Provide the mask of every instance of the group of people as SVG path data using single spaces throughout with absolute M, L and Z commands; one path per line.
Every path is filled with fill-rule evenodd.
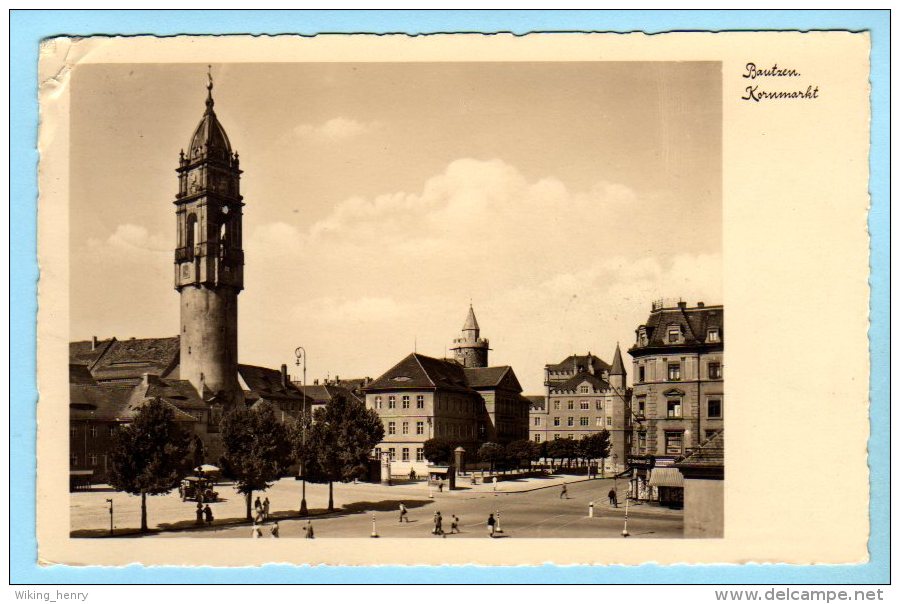
M 195 524 L 200 525 L 206 524 L 207 525 L 212 525 L 214 518 L 213 513 L 208 503 L 204 506 L 203 502 L 198 501 L 196 509 L 196 519 Z
M 270 503 L 267 496 L 262 502 L 258 496 L 254 502 L 255 516 L 255 522 L 260 524 L 268 520 L 269 516 Z
M 433 518 L 433 525 L 432 534 L 438 536 L 445 537 L 449 534 L 461 533 L 459 526 L 461 520 L 455 514 L 450 516 L 450 526 L 449 531 L 445 531 L 443 527 L 444 518 L 440 511 L 435 511 Z M 489 537 L 494 537 L 497 531 L 498 521 L 491 512 L 488 517 L 486 524 L 488 529 Z M 410 523 L 408 509 L 403 503 L 399 503 L 399 523 Z
M 252 527 L 251 534 L 252 538 L 262 538 L 262 524 L 254 520 Z M 278 522 L 275 520 L 269 530 L 272 538 L 280 538 L 280 533 L 279 535 L 280 530 Z

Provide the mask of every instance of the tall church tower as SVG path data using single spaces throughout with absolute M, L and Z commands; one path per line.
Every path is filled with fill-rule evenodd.
M 175 203 L 177 222 L 177 247 L 175 251 L 175 288 L 180 294 L 180 378 L 190 381 L 203 399 L 217 405 L 227 406 L 242 399 L 242 392 L 237 379 L 237 338 L 238 295 L 243 288 L 242 202 L 238 153 L 232 153 L 229 140 L 214 111 L 213 82 L 210 74 L 207 89 L 206 110 L 191 139 L 187 152 L 181 151 L 178 170 L 179 188 Z
M 465 367 L 488 367 L 489 340 L 480 337 L 480 329 L 471 304 L 462 331 L 462 337 L 454 339 L 454 345 L 452 349 L 456 361 Z

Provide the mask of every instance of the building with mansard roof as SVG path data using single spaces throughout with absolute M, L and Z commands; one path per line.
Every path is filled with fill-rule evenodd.
M 701 443 L 709 439 L 724 428 L 724 310 L 722 305 L 706 305 L 701 301 L 691 308 L 683 301 L 661 301 L 653 302 L 647 321 L 636 329 L 635 343 L 628 351 L 632 358 L 634 385 L 632 407 L 634 415 L 632 440 L 633 444 L 629 465 L 633 470 L 633 493 L 639 498 L 676 506 L 681 505 L 684 485 L 682 473 L 673 467 L 676 462 L 694 452 Z

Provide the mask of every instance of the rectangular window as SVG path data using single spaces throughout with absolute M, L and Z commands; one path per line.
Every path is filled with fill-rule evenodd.
M 582 426 L 589 426 L 589 418 L 587 417 L 580 417 L 579 420 L 579 425 Z
M 639 399 L 638 402 L 638 409 L 637 413 L 638 417 L 644 417 L 645 413 L 645 400 L 643 399 Z
M 574 440 L 574 434 L 568 434 L 567 438 L 570 440 Z
M 78 465 L 78 456 L 75 454 L 71 454 L 70 457 L 70 463 L 73 467 Z
M 388 422 L 388 434 L 393 436 L 396 432 L 396 423 L 392 421 Z
M 410 398 L 408 395 L 404 395 L 403 397 L 402 395 L 402 408 L 405 409 L 409 409 L 410 407 Z
M 396 396 L 392 395 L 391 394 L 388 398 L 388 408 L 391 409 L 395 409 L 396 407 Z
M 707 404 L 707 416 L 710 418 L 722 418 L 722 405 L 720 399 L 708 399 Z
M 392 447 L 388 449 L 389 460 L 394 461 L 396 457 L 396 451 L 394 447 Z
M 556 426 L 560 426 L 560 418 L 558 417 L 554 417 L 553 420 L 553 425 Z
M 405 435 L 409 434 L 409 422 L 404 421 L 403 423 L 402 421 L 402 434 Z
M 534 439 L 533 439 L 535 443 L 540 443 L 541 441 L 541 434 L 538 433 L 534 435 Z
M 678 343 L 680 336 L 680 329 L 676 328 L 673 328 L 668 330 L 668 343 Z
M 665 450 L 667 455 L 681 455 L 683 452 L 683 432 L 665 432 Z
M 607 427 L 611 427 L 613 422 L 612 421 L 612 417 L 607 417 L 606 420 Z
M 710 362 L 708 365 L 708 375 L 709 379 L 722 379 L 722 368 L 721 363 L 715 362 Z
M 89 457 L 90 465 L 93 466 L 97 466 L 98 464 L 98 456 L 95 454 L 91 454 Z
M 707 335 L 707 342 L 719 342 L 720 338 L 719 334 L 719 330 L 716 328 L 709 328 Z
M 90 436 L 91 438 L 95 438 L 99 435 L 99 430 L 97 426 L 93 425 L 90 428 Z
M 534 418 L 533 422 L 534 426 L 541 426 L 541 417 L 534 417 Z
M 596 417 L 595 421 L 595 425 L 598 427 L 602 427 L 603 425 L 603 418 L 601 417 Z
M 642 431 L 638 433 L 638 447 L 639 451 L 644 452 L 646 449 L 647 444 L 646 441 L 646 432 Z
M 681 381 L 681 370 L 680 363 L 668 363 L 668 381 Z
M 410 453 L 409 448 L 403 448 L 402 451 L 402 461 L 407 462 L 410 460 Z
M 375 402 L 374 404 L 376 409 L 381 409 L 382 407 L 382 397 L 380 396 L 376 396 L 375 398 Z
M 667 401 L 667 418 L 678 418 L 682 417 L 681 399 L 672 399 Z
M 569 427 L 573 427 L 574 425 L 574 417 L 570 416 L 567 419 L 567 426 Z
M 639 366 L 638 371 L 638 381 L 640 382 L 644 382 L 645 380 L 645 367 L 643 366 Z
M 553 439 L 555 440 L 559 440 L 560 438 L 560 434 L 556 433 L 553 435 Z
M 423 435 L 424 433 L 424 422 L 420 421 L 416 421 L 416 434 L 419 435 Z
M 561 401 L 557 400 L 553 402 L 554 407 L 553 405 L 554 410 L 560 410 L 560 402 Z
M 417 448 L 416 451 L 416 462 L 420 462 L 424 461 L 424 449 L 422 448 Z
M 585 400 L 581 400 L 583 401 L 580 401 L 580 406 L 581 410 L 589 410 L 590 406 L 590 405 L 589 401 Z
M 374 453 L 376 457 L 376 458 L 380 459 L 382 454 L 382 449 L 379 447 L 378 447 L 374 449 Z
M 595 404 L 595 407 L 597 411 L 603 410 L 602 409 L 602 401 L 598 400 L 597 400 Z
M 574 409 L 574 401 L 570 400 L 568 401 L 567 402 L 567 409 L 572 410 Z
M 424 395 L 417 395 L 416 400 L 416 408 L 419 409 L 423 409 L 424 407 Z
M 580 393 L 585 394 L 586 394 L 589 392 L 589 388 L 587 385 L 584 385 L 580 386 Z

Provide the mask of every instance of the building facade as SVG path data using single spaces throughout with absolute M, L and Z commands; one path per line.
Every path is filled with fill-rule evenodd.
M 537 443 L 563 438 L 578 440 L 595 433 L 605 430 L 609 433 L 611 445 L 610 456 L 606 461 L 606 469 L 612 471 L 623 468 L 631 442 L 630 390 L 627 386 L 627 375 L 618 345 L 616 346 L 612 366 L 589 352 L 585 355 L 572 355 L 561 362 L 545 366 L 545 384 L 547 391 L 544 397 L 532 397 L 529 423 L 530 439 Z
M 634 471 L 632 491 L 637 498 L 678 505 L 683 494 L 683 477 L 675 469 L 656 472 L 655 469 L 668 468 L 724 428 L 724 352 L 723 306 L 708 306 L 701 302 L 692 308 L 682 301 L 674 302 L 658 301 L 653 303 L 647 322 L 636 329 L 636 342 L 628 351 L 633 359 L 633 410 L 632 453 L 629 462 Z

